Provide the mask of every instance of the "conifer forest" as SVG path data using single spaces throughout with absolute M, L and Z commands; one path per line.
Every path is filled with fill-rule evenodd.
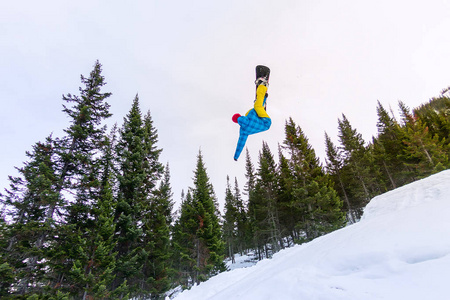
M 227 178 L 225 195 L 218 195 L 224 202 L 224 211 L 220 212 L 218 201 L 207 172 L 207 163 L 199 151 L 193 177 L 193 185 L 183 193 L 180 207 L 174 207 L 169 165 L 159 162 L 162 149 L 158 148 L 158 130 L 154 127 L 151 114 L 140 111 L 139 96 L 135 97 L 122 124 L 107 129 L 104 121 L 110 117 L 108 99 L 112 94 L 106 91 L 101 65 L 97 60 L 89 76 L 81 76 L 79 95 L 67 94 L 63 96 L 63 112 L 71 122 L 59 137 L 52 134 L 31 146 L 24 164 L 17 167 L 19 176 L 9 176 L 10 185 L 1 190 L 0 243 L 0 299 L 162 299 L 174 288 L 188 288 L 226 270 L 225 257 L 232 260 L 237 253 L 255 252 L 259 259 L 269 257 L 281 249 L 306 242 L 359 220 L 366 204 L 375 196 L 450 167 L 450 98 L 447 88 L 438 96 L 413 109 L 403 102 L 398 103 L 399 119 L 379 102 L 374 104 L 378 116 L 377 135 L 366 142 L 343 113 L 338 122 L 338 145 L 325 132 L 326 158 L 322 164 L 303 131 L 291 117 L 285 121 L 285 135 L 277 149 L 270 149 L 267 143 L 263 143 L 257 159 L 253 161 L 247 150 L 245 157 L 245 183 L 233 178 Z

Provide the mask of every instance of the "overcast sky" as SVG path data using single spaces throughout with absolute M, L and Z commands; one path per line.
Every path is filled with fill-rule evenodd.
M 230 120 L 236 112 L 243 114 L 252 106 L 254 97 L 254 69 L 257 64 L 265 64 L 272 69 L 269 89 L 268 112 L 272 119 L 272 128 L 267 132 L 249 137 L 247 147 L 256 166 L 263 139 L 267 141 L 273 153 L 277 156 L 277 145 L 283 141 L 285 120 L 291 117 L 303 130 L 319 156 L 324 160 L 324 131 L 337 143 L 337 121 L 343 112 L 367 142 L 376 134 L 376 100 L 398 112 L 397 104 L 400 99 L 413 108 L 437 95 L 450 84 L 450 0 L 409 1 L 383 0 L 374 1 L 352 0 L 306 0 L 152 1 L 78 0 L 0 1 L 0 142 L 0 189 L 8 186 L 7 176 L 16 174 L 14 167 L 20 167 L 32 145 L 49 135 L 60 136 L 70 122 L 62 111 L 62 94 L 78 94 L 81 74 L 88 76 L 96 60 L 100 61 L 107 84 L 103 90 L 114 94 L 108 99 L 113 117 L 107 122 L 122 124 L 135 96 L 139 94 L 142 112 L 150 111 L 159 136 L 159 147 L 163 148 L 161 163 L 170 163 L 174 200 L 180 200 L 181 190 L 193 186 L 192 179 L 198 153 L 201 148 L 208 173 L 220 203 L 223 204 L 227 175 L 238 178 L 241 190 L 245 183 L 245 150 L 237 163 L 233 159 L 239 127 Z

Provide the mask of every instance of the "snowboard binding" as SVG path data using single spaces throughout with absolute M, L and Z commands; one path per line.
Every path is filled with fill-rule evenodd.
M 267 87 L 269 86 L 269 84 L 266 78 L 260 77 L 261 78 L 257 78 L 255 81 L 255 84 L 256 86 L 263 85 Z
M 256 65 L 256 77 L 255 84 L 257 88 L 260 85 L 264 85 L 268 87 L 269 85 L 268 80 L 269 82 L 270 70 L 268 67 L 262 65 L 258 65 L 257 67 Z

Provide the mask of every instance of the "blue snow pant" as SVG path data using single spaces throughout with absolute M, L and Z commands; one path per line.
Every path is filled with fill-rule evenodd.
M 259 117 L 255 110 L 256 109 L 251 109 L 246 116 L 239 117 L 237 121 L 240 126 L 240 133 L 234 157 L 234 161 L 238 159 L 244 147 L 246 142 L 249 135 L 265 131 L 269 129 L 271 125 L 271 119 L 268 117 Z

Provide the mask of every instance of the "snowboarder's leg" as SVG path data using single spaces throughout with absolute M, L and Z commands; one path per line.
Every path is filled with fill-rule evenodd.
M 248 137 L 248 135 L 243 133 L 241 129 L 240 133 L 239 138 L 236 149 L 234 157 L 234 160 L 237 161 L 244 147 Z M 243 119 L 242 117 L 238 119 Z

